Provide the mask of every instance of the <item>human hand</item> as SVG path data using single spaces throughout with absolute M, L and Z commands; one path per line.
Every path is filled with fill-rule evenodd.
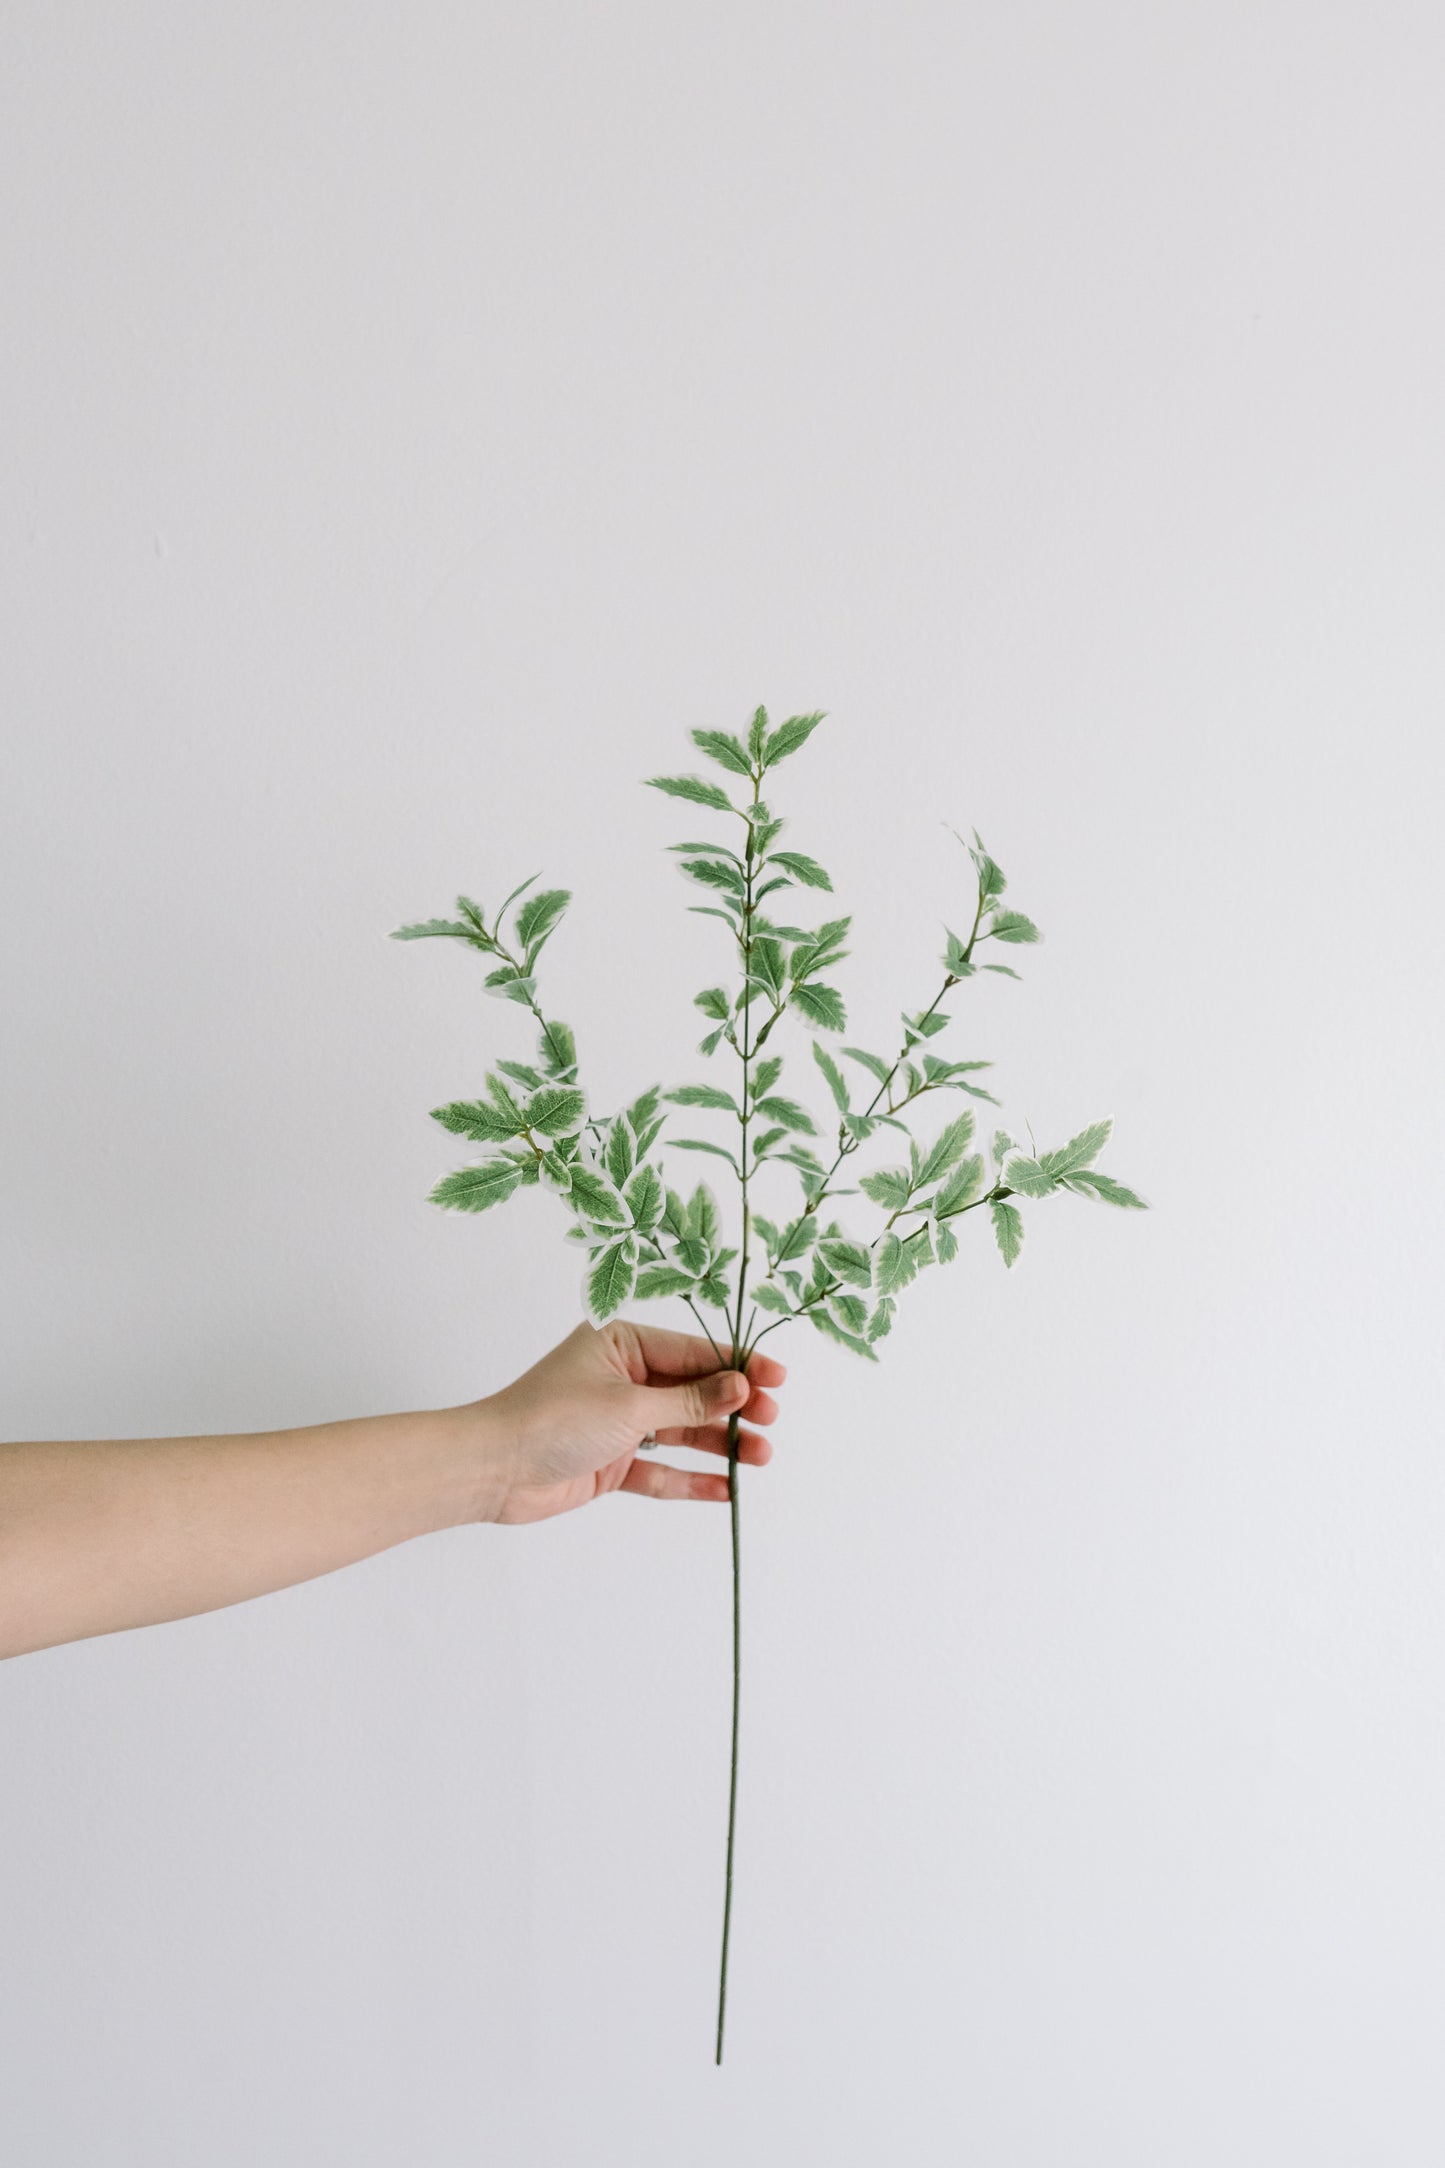
M 637 1454 L 649 1432 L 663 1445 L 683 1445 L 726 1456 L 728 1417 L 736 1413 L 749 1424 L 771 1424 L 779 1410 L 767 1388 L 781 1385 L 785 1366 L 763 1353 L 751 1356 L 745 1373 L 721 1368 L 708 1340 L 667 1329 L 615 1319 L 599 1329 L 585 1322 L 513 1383 L 476 1405 L 489 1431 L 491 1484 L 482 1518 L 516 1524 L 551 1517 L 619 1488 L 653 1498 L 726 1501 L 727 1475 L 687 1471 Z M 739 1425 L 738 1460 L 761 1467 L 772 1457 L 772 1447 L 760 1431 Z

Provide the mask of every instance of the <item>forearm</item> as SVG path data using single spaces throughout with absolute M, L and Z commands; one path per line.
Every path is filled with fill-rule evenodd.
M 217 1608 L 321 1575 L 426 1532 L 492 1516 L 505 1446 L 488 1401 L 462 1407 L 351 1419 L 296 1429 L 225 1436 L 0 1444 L 0 1657 Z

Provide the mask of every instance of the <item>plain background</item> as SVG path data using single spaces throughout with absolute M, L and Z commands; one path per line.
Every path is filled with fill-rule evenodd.
M 689 760 L 685 731 L 822 706 L 830 718 L 775 794 L 856 915 L 849 1037 L 885 1045 L 968 907 L 967 866 L 943 823 L 980 828 L 1046 943 L 960 1001 L 954 1038 L 1046 1145 L 1112 1112 L 1111 1166 L 1153 1210 L 1039 1204 L 1012 1275 L 976 1224 L 961 1261 L 917 1286 L 877 1370 L 795 1334 L 774 1467 L 746 1480 L 744 1765 L 728 2063 L 710 2061 L 729 1707 L 726 1514 L 624 1498 L 534 1531 L 459 1530 L 233 1611 L 18 1659 L 0 1672 L 0 2135 L 24 2168 L 880 2163 L 1059 2168 L 1438 2162 L 1445 2144 L 1445 1485 L 1439 1427 L 1441 582 L 1445 32 L 1433 5 L 267 5 L 9 6 L 3 40 L 3 1063 L 4 1435 L 22 1439 L 257 1429 L 471 1399 L 500 1385 L 576 1321 L 577 1261 L 545 1196 L 472 1221 L 425 1202 L 463 1152 L 427 1116 L 529 1040 L 465 953 L 389 942 L 390 929 L 544 870 L 578 895 L 545 965 L 597 1107 L 698 1073 L 691 995 L 723 961 L 664 848 L 699 820 L 638 785 Z

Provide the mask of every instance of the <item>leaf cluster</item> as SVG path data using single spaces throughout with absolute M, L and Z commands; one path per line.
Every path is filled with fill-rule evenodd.
M 988 1060 L 944 1057 L 932 1044 L 951 1022 L 943 998 L 979 968 L 1018 978 L 1012 965 L 976 960 L 983 942 L 1024 947 L 1041 939 L 1034 921 L 1001 901 L 1009 884 L 975 829 L 968 851 L 975 887 L 967 936 L 945 927 L 942 984 L 927 1007 L 900 1012 L 901 1044 L 892 1056 L 849 1043 L 831 1051 L 819 1035 L 845 1032 L 847 1009 L 829 975 L 847 955 L 848 916 L 806 926 L 787 913 L 790 894 L 833 891 L 831 877 L 815 857 L 780 841 L 787 824 L 762 794 L 774 771 L 808 742 L 824 716 L 796 715 L 775 726 L 760 706 L 744 734 L 694 729 L 693 743 L 725 780 L 689 773 L 649 779 L 662 794 L 729 817 L 722 837 L 671 845 L 685 877 L 709 899 L 689 907 L 728 928 L 733 974 L 694 996 L 709 1027 L 697 1051 L 709 1058 L 725 1046 L 738 1063 L 733 1082 L 653 1086 L 612 1117 L 589 1117 L 571 1030 L 544 1017 L 537 995 L 537 959 L 571 899 L 564 889 L 534 891 L 537 875 L 508 897 L 491 924 L 477 904 L 459 896 L 456 917 L 401 927 L 394 938 L 451 937 L 489 958 L 486 990 L 529 1008 L 539 1029 L 535 1062 L 498 1060 L 479 1095 L 432 1110 L 442 1127 L 485 1148 L 484 1158 L 439 1180 L 430 1199 L 453 1210 L 482 1211 L 530 1185 L 549 1188 L 571 1212 L 570 1238 L 587 1249 L 586 1307 L 601 1322 L 632 1298 L 681 1296 L 698 1316 L 718 1310 L 738 1360 L 765 1333 L 796 1317 L 869 1360 L 891 1328 L 900 1294 L 927 1268 L 956 1258 L 964 1216 L 986 1207 L 1004 1264 L 1020 1256 L 1025 1222 L 1018 1203 L 1064 1192 L 1137 1209 L 1144 1200 L 1094 1165 L 1112 1124 L 1095 1122 L 1053 1152 L 1027 1152 L 997 1129 L 987 1158 L 975 1145 L 975 1109 L 967 1104 L 923 1141 L 914 1131 L 923 1100 L 942 1092 L 999 1105 L 979 1077 Z M 739 1195 L 741 1233 L 729 1242 L 717 1196 L 707 1182 L 672 1185 L 665 1160 L 672 1153 L 702 1154 L 725 1162 Z M 765 1048 L 784 1018 L 802 1025 L 828 1109 L 820 1120 L 784 1078 L 785 1054 Z M 793 1212 L 759 1209 L 758 1186 L 776 1165 L 788 1169 L 802 1191 Z M 721 1122 L 717 1135 L 662 1134 L 670 1107 Z M 823 1206 L 850 1197 L 882 1216 L 869 1227 L 849 1226 Z M 892 1159 L 849 1180 L 855 1154 L 892 1135 Z

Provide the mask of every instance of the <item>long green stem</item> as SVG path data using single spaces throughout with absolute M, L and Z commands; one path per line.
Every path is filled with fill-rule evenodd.
M 750 1104 L 751 1060 L 782 1011 L 778 1001 L 754 1043 L 752 1033 L 751 945 L 754 904 L 755 839 L 753 821 L 761 784 L 761 769 L 755 770 L 745 858 L 743 911 L 739 940 L 744 976 L 743 1034 L 741 1047 L 729 1028 L 728 1037 L 742 1063 L 740 1178 L 742 1233 L 733 1334 L 733 1363 L 744 1368 L 750 1355 L 743 1328 L 749 1262 L 748 1131 L 752 1109 Z M 722 2063 L 728 1968 L 736 1827 L 741 1653 L 741 1608 L 738 1453 L 739 1416 L 729 1417 L 727 1440 L 733 1586 L 733 1686 L 729 1802 L 724 1909 L 717 2016 L 716 2063 Z M 767 1276 L 771 1281 L 806 1218 L 829 1194 L 831 1182 L 856 1139 L 846 1139 L 814 1195 L 806 1201 L 803 1217 L 789 1229 L 776 1258 L 771 1259 Z M 866 1110 L 870 1115 L 889 1090 L 912 1042 L 911 1035 Z M 985 895 L 980 881 L 978 905 L 965 954 L 966 964 L 978 937 Z M 919 1022 L 925 1023 L 957 979 L 951 971 Z M 747 1321 L 751 1345 L 787 1319 L 779 1318 L 752 1339 L 756 1309 Z
M 716 2036 L 716 2064 L 722 2063 L 727 1984 L 735 1838 L 738 1762 L 741 1649 L 739 1517 L 737 1455 L 739 1416 L 734 1412 L 728 1421 L 728 1476 L 732 1548 L 733 1602 L 733 1684 L 729 1803 L 724 1905 Z
M 738 1439 L 739 1414 L 729 1417 L 727 1440 L 733 1595 L 733 1684 L 728 1825 L 724 1906 L 716 2035 L 716 2064 L 722 2064 L 736 1829 L 741 1657 L 741 1607 Z M 750 985 L 755 848 L 755 830 L 749 816 L 745 866 L 745 886 L 740 945 L 744 977 L 743 1036 L 739 1052 L 742 1064 L 740 1175 L 742 1227 L 735 1314 L 732 1331 L 734 1364 L 744 1361 L 743 1320 L 749 1263 L 748 1130 L 751 1117 L 752 989 Z M 752 807 L 758 806 L 761 770 L 754 773 Z

